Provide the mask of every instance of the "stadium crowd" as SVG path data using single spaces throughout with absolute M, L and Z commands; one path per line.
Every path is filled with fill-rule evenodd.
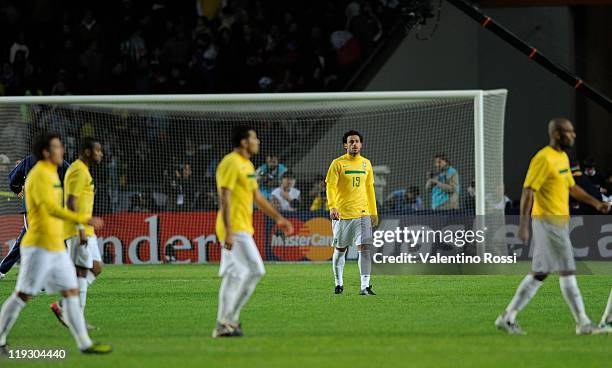
M 398 1 L 378 0 L 305 1 L 257 0 L 142 1 L 116 0 L 94 3 L 71 1 L 56 2 L 43 0 L 26 1 L 0 0 L 0 95 L 130 94 L 331 91 L 340 89 L 360 64 L 372 51 L 397 18 Z

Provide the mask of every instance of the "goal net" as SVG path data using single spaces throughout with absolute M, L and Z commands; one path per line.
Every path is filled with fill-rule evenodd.
M 253 158 L 262 192 L 271 199 L 285 176 L 288 186 L 295 180 L 292 201 L 274 201 L 295 225 L 296 234 L 283 236 L 271 221 L 256 210 L 254 215 L 255 239 L 265 261 L 318 261 L 331 259 L 331 225 L 327 214 L 324 177 L 332 160 L 343 154 L 342 135 L 349 130 L 358 130 L 364 136 L 363 155 L 371 160 L 375 173 L 375 186 L 382 225 L 405 224 L 409 217 L 446 222 L 451 215 L 503 215 L 503 134 L 506 90 L 489 91 L 226 95 L 120 96 L 68 96 L 5 98 L 0 100 L 0 171 L 4 178 L 29 151 L 33 138 L 42 131 L 53 131 L 60 134 L 66 147 L 66 161 L 71 162 L 76 158 L 79 138 L 92 136 L 102 142 L 105 156 L 102 163 L 91 168 L 96 188 L 95 213 L 104 218 L 106 226 L 96 235 L 106 263 L 202 263 L 219 261 L 220 251 L 214 231 L 218 203 L 214 177 L 216 167 L 222 157 L 231 150 L 230 134 L 233 126 L 246 124 L 255 128 L 261 141 L 261 152 Z M 3 179 L 0 188 L 0 255 L 4 256 L 19 234 L 22 225 L 21 202 Z M 436 166 L 436 156 L 449 164 L 456 176 L 453 193 L 436 199 L 426 184 L 429 178 L 437 178 L 444 170 Z

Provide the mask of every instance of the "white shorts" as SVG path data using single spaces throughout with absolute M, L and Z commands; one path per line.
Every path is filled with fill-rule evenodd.
M 15 290 L 29 295 L 36 295 L 44 288 L 48 294 L 59 291 L 64 291 L 78 288 L 75 267 L 67 252 L 63 251 L 56 252 L 52 252 L 42 248 L 33 246 L 29 246 L 20 248 L 21 258 L 21 267 L 18 276 Z
M 333 238 L 332 245 L 336 248 L 344 248 L 352 246 L 367 245 L 371 245 L 373 242 L 371 216 L 363 216 L 363 217 L 352 219 L 347 219 L 333 220 L 332 223 Z
M 222 243 L 222 249 L 219 273 L 219 276 L 223 277 L 227 275 L 231 275 L 237 277 L 263 276 L 265 273 L 265 268 L 260 254 L 252 235 L 246 232 L 238 232 L 234 234 L 234 243 L 231 250 L 227 250 Z
M 573 250 L 569 236 L 568 225 L 555 225 L 540 219 L 533 219 L 532 224 L 533 235 L 532 236 L 533 255 L 532 266 L 532 271 L 538 273 L 549 273 L 561 271 L 575 271 L 576 267 L 574 257 Z
M 87 245 L 80 246 L 80 237 L 79 235 L 66 239 L 66 243 L 70 257 L 76 266 L 83 268 L 89 269 L 93 268 L 93 261 L 102 262 L 96 235 L 87 237 Z

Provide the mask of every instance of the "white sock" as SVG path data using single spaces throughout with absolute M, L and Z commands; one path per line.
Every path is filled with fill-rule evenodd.
M 75 296 L 70 296 L 63 299 L 63 308 L 65 315 L 65 319 L 73 336 L 75 339 L 80 350 L 86 349 L 92 345 L 92 342 L 88 334 L 82 310 L 80 307 L 79 297 Z
M 522 281 L 518 287 L 514 296 L 509 304 L 506 309 L 508 319 L 511 323 L 515 323 L 516 316 L 529 302 L 535 295 L 542 284 L 542 281 L 537 280 L 529 273 Z
M 345 264 L 345 252 L 347 251 L 341 252 L 336 248 L 333 253 L 332 261 L 333 271 L 336 286 L 343 286 L 343 272 Z
M 12 327 L 17 319 L 21 311 L 24 307 L 27 304 L 13 292 L 6 300 L 2 306 L 0 310 L 0 346 L 5 345 L 7 336 Z
M 361 289 L 364 289 L 370 286 L 371 262 L 370 253 L 369 249 L 365 249 L 358 252 L 359 254 L 358 262 L 361 278 Z
M 611 290 L 603 316 L 601 322 L 604 323 L 612 322 L 612 290 Z
M 579 289 L 577 283 L 575 275 L 570 275 L 568 276 L 560 276 L 559 281 L 561 290 L 564 298 L 571 311 L 576 323 L 582 325 L 592 323 L 586 314 L 583 300 Z
M 221 323 L 229 322 L 230 317 L 231 309 L 235 302 L 236 296 L 240 283 L 240 279 L 232 274 L 228 274 L 223 276 L 220 287 L 219 291 L 218 310 L 217 321 Z
M 241 310 L 250 298 L 253 293 L 255 289 L 257 284 L 262 276 L 255 274 L 256 275 L 250 274 L 242 279 L 240 286 L 238 290 L 230 318 L 230 322 L 235 323 L 239 323 Z
M 87 291 L 89 284 L 88 280 L 84 277 L 77 277 L 77 282 L 79 290 L 79 296 L 80 306 L 84 314 L 84 311 L 86 303 L 87 295 Z

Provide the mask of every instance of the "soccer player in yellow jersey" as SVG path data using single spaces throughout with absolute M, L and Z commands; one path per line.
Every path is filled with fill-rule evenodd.
M 372 260 L 370 250 L 373 238 L 372 233 L 372 227 L 378 225 L 378 218 L 374 187 L 373 169 L 370 161 L 361 155 L 363 140 L 362 135 L 356 131 L 352 130 L 345 133 L 342 141 L 346 154 L 334 160 L 329 167 L 325 181 L 326 185 L 328 205 L 332 221 L 333 241 L 334 251 L 332 260 L 335 283 L 335 294 L 341 294 L 343 290 L 343 272 L 345 261 L 345 253 L 348 247 L 354 245 L 358 247 L 359 257 L 358 262 L 361 278 L 360 295 L 375 295 L 370 284 L 371 264 Z
M 531 215 L 533 257 L 532 262 L 532 272 L 523 279 L 510 303 L 502 314 L 495 321 L 495 326 L 512 334 L 525 334 L 516 321 L 516 315 L 529 303 L 549 273 L 559 272 L 560 288 L 566 302 L 569 307 L 576 322 L 576 334 L 593 334 L 607 332 L 605 328 L 600 328 L 592 324 L 585 312 L 585 308 L 575 277 L 575 263 L 568 230 L 569 214 L 569 196 L 590 205 L 603 213 L 610 212 L 610 205 L 592 197 L 575 184 L 571 173 L 568 156 L 563 150 L 572 146 L 576 136 L 571 122 L 563 118 L 550 120 L 548 127 L 550 141 L 549 145 L 539 151 L 531 160 L 524 184 L 520 204 L 520 216 L 519 237 L 526 245 L 530 236 L 529 219 Z
M 48 292 L 59 291 L 63 297 L 63 302 L 68 326 L 77 343 L 79 349 L 84 353 L 111 353 L 112 347 L 92 342 L 88 334 L 82 311 L 79 304 L 79 293 L 75 268 L 66 250 L 64 243 L 64 221 L 90 225 L 97 229 L 103 225 L 102 219 L 82 213 L 78 213 L 62 207 L 62 190 L 57 170 L 58 165 L 62 165 L 64 149 L 58 135 L 43 133 L 34 141 L 33 152 L 38 161 L 29 174 L 25 183 L 28 229 L 21 243 L 21 265 L 14 293 L 6 300 L 0 311 L 0 352 L 8 354 L 6 338 L 10 330 L 26 303 L 44 288 Z
M 212 337 L 238 337 L 243 335 L 240 323 L 240 312 L 254 291 L 256 285 L 265 272 L 263 262 L 253 238 L 253 204 L 257 205 L 259 209 L 276 221 L 277 226 L 289 235 L 294 232 L 292 224 L 275 210 L 258 189 L 255 169 L 250 158 L 258 153 L 260 142 L 253 128 L 242 126 L 238 126 L 233 129 L 232 136 L 233 151 L 225 156 L 219 164 L 216 173 L 216 181 L 220 204 L 216 224 L 216 234 L 222 246 L 221 260 L 219 274 L 222 278 L 219 294 L 217 322 Z
M 64 187 L 64 200 L 67 208 L 72 211 L 89 216 L 93 216 L 95 187 L 90 170 L 91 165 L 100 163 L 103 157 L 102 147 L 100 142 L 92 138 L 86 137 L 81 140 L 79 151 L 79 158 L 73 162 L 65 174 Z M 66 221 L 64 225 L 64 235 L 69 253 L 76 267 L 80 301 L 80 305 L 84 312 L 88 288 L 102 271 L 102 261 L 95 233 L 93 227 L 89 225 L 83 225 Z M 51 309 L 62 324 L 66 325 L 64 320 L 60 302 L 51 303 Z M 88 324 L 88 330 L 95 330 L 95 327 Z

